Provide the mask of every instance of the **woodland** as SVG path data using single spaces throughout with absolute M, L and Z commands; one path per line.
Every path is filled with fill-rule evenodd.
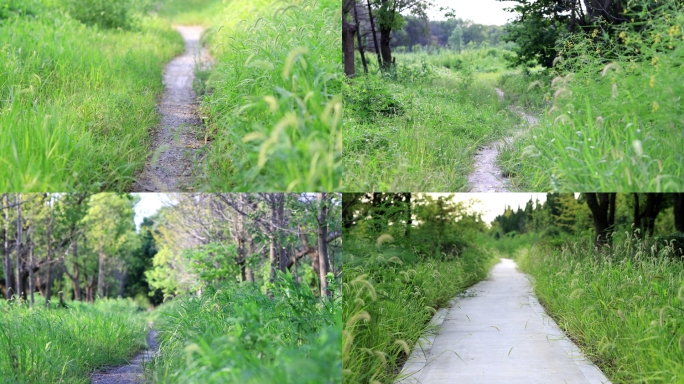
M 509 0 L 511 18 L 505 26 L 484 26 L 460 19 L 453 10 L 441 9 L 444 20 L 428 20 L 427 9 L 437 9 L 432 2 L 393 0 L 343 1 L 343 49 L 346 79 L 345 98 L 345 183 L 353 190 L 397 190 L 399 185 L 415 191 L 469 191 L 477 188 L 467 177 L 484 165 L 476 161 L 480 148 L 497 143 L 496 174 L 507 182 L 506 190 L 569 191 L 678 192 L 681 188 L 681 122 L 681 82 L 673 78 L 684 62 L 683 2 L 677 0 L 585 1 L 547 0 L 541 1 Z
M 582 351 L 613 382 L 655 381 L 672 382 L 684 372 L 684 365 L 680 359 L 684 330 L 678 320 L 684 307 L 681 284 L 684 271 L 684 239 L 682 194 L 548 193 L 543 201 L 531 198 L 524 206 L 506 208 L 488 224 L 483 219 L 475 196 L 420 193 L 343 194 L 343 232 L 345 237 L 343 294 L 350 299 L 343 302 L 343 383 L 395 383 L 404 363 L 421 338 L 433 328 L 429 323 L 436 310 L 465 295 L 465 289 L 486 277 L 491 267 L 504 257 L 515 260 L 521 270 L 534 278 L 534 291 L 547 312 Z M 499 194 L 503 200 L 509 194 Z
M 134 222 L 141 195 L 104 193 L 91 195 L 76 193 L 46 194 L 3 194 L 2 198 L 4 251 L 2 288 L 6 298 L 0 305 L 0 320 L 3 325 L 0 340 L 0 369 L 3 379 L 12 382 L 89 382 L 89 375 L 103 367 L 123 364 L 147 345 L 145 338 L 150 329 L 157 331 L 161 347 L 156 358 L 144 364 L 144 380 L 151 382 L 339 382 L 340 322 L 341 226 L 339 220 L 340 194 L 178 194 L 156 195 L 165 203 L 157 212 Z M 296 320 L 296 326 L 283 328 L 283 324 Z

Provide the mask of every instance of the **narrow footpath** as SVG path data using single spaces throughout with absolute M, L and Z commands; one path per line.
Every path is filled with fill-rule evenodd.
M 423 338 L 415 348 L 404 367 L 398 383 L 406 384 L 411 383 L 434 384 L 458 383 L 557 384 L 590 384 L 611 383 L 600 370 L 584 358 L 577 346 L 568 339 L 546 313 L 533 294 L 527 275 L 517 270 L 517 264 L 511 259 L 503 259 L 491 271 L 491 277 L 471 287 L 464 297 L 453 299 L 451 308 L 439 310 L 432 321 L 437 331 Z
M 468 176 L 469 192 L 509 192 L 510 186 L 502 171 L 496 164 L 496 160 L 502 147 L 513 142 L 524 130 L 517 130 L 511 136 L 504 140 L 491 143 L 480 149 L 476 155 L 474 164 L 475 170 Z M 509 107 L 509 110 L 518 115 L 530 125 L 538 123 L 538 119 L 532 116 L 527 114 L 519 108 Z M 499 100 L 503 101 L 505 95 L 501 89 L 496 88 L 497 95 Z
M 133 185 L 133 192 L 169 192 L 192 189 L 195 165 L 199 162 L 199 149 L 205 144 L 200 139 L 203 135 L 202 123 L 197 113 L 197 96 L 193 88 L 196 64 L 207 66 L 209 61 L 208 53 L 201 46 L 199 41 L 203 28 L 199 26 L 180 26 L 176 28 L 185 41 L 185 52 L 171 61 L 164 70 L 163 81 L 166 88 L 158 108 L 161 118 L 161 123 L 152 136 L 151 154 L 142 173 Z
M 137 355 L 126 365 L 108 368 L 102 371 L 92 374 L 91 379 L 93 384 L 134 384 L 143 382 L 142 377 L 143 372 L 142 363 L 152 361 L 158 353 L 157 333 L 153 328 L 148 332 L 147 339 L 149 349 L 143 351 Z

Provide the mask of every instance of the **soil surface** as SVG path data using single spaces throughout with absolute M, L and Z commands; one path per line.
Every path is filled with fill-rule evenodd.
M 208 54 L 199 42 L 203 27 L 197 26 L 177 26 L 176 30 L 180 33 L 185 41 L 185 52 L 171 61 L 164 70 L 163 81 L 166 88 L 158 108 L 161 118 L 161 124 L 152 135 L 152 153 L 148 159 L 144 170 L 133 185 L 133 192 L 168 192 L 192 189 L 196 164 L 200 161 L 200 148 L 204 146 L 201 120 L 197 114 L 197 96 L 193 88 L 196 65 L 208 66 L 209 62 Z
M 611 383 L 601 371 L 586 358 L 581 351 L 562 331 L 548 315 L 535 297 L 530 283 L 531 277 L 517 270 L 515 261 L 503 258 L 491 271 L 489 278 L 476 284 L 452 300 L 449 308 L 441 308 L 432 319 L 433 331 L 422 336 L 403 368 L 398 384 L 500 384 L 556 384 L 560 383 L 585 384 Z
M 476 155 L 474 164 L 475 170 L 468 176 L 470 192 L 509 192 L 510 186 L 502 171 L 496 164 L 496 160 L 500 149 L 505 145 L 512 143 L 523 131 L 521 130 L 515 130 L 511 136 L 503 140 L 494 142 L 487 145 L 480 149 Z M 509 109 L 525 120 L 530 125 L 538 123 L 538 119 L 523 112 L 520 108 L 510 107 Z M 501 89 L 495 88 L 500 101 L 503 101 L 505 95 Z
M 92 374 L 92 384 L 126 384 L 143 383 L 142 377 L 143 371 L 142 366 L 143 362 L 148 362 L 154 359 L 158 353 L 157 332 L 152 328 L 147 335 L 147 341 L 149 348 L 135 356 L 127 365 L 107 368 L 99 372 Z

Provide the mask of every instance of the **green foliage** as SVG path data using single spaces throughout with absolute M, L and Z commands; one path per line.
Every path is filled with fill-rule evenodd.
M 332 302 L 317 300 L 309 286 L 295 283 L 291 276 L 280 274 L 272 292 L 272 298 L 260 292 L 257 286 L 251 285 L 209 287 L 200 297 L 187 296 L 177 298 L 161 307 L 157 326 L 160 332 L 161 347 L 159 358 L 146 368 L 146 376 L 154 382 L 169 383 L 203 382 L 202 383 L 337 383 L 341 381 L 340 343 L 341 337 L 340 298 L 338 293 Z
M 340 38 L 340 31 L 339 4 L 330 0 L 311 2 L 300 0 L 285 3 L 269 0 L 255 1 L 232 1 L 225 6 L 222 19 L 216 20 L 217 31 L 213 34 L 211 46 L 216 63 L 206 85 L 214 91 L 206 95 L 201 107 L 209 123 L 209 138 L 214 141 L 206 157 L 207 181 L 213 189 L 232 190 L 332 191 L 341 189 L 342 168 L 341 97 L 341 51 L 333 49 Z
M 137 351 L 145 346 L 146 327 L 143 318 L 137 314 L 138 306 L 130 300 L 97 300 L 95 305 L 72 302 L 67 303 L 68 309 L 62 308 L 53 303 L 53 309 L 44 309 L 44 300 L 38 299 L 33 310 L 24 302 L 0 300 L 0 380 L 4 383 L 90 383 L 90 371 L 106 365 L 124 364 Z
M 396 248 L 390 244 L 377 245 L 367 240 L 350 237 L 345 240 L 344 260 L 346 268 L 343 284 L 343 294 L 345 298 L 342 308 L 344 322 L 342 348 L 343 382 L 348 383 L 393 383 L 416 342 L 429 328 L 428 322 L 438 308 L 445 306 L 449 300 L 465 288 L 484 278 L 494 261 L 494 255 L 480 248 L 470 248 L 451 261 L 439 261 L 429 258 L 417 263 L 409 261 L 418 259 L 417 255 L 410 255 L 410 249 L 403 249 L 404 257 L 391 256 Z
M 72 17 L 88 25 L 97 25 L 102 28 L 109 29 L 131 29 L 135 24 L 134 12 L 138 11 L 146 1 L 144 0 L 119 0 L 115 1 L 105 0 L 68 0 L 67 5 L 69 13 Z
M 5 165 L 0 171 L 0 190 L 28 191 L 111 190 L 126 190 L 131 184 L 134 176 L 141 170 L 148 155 L 149 131 L 158 121 L 155 102 L 162 89 L 160 74 L 165 62 L 182 49 L 182 41 L 166 22 L 144 18 L 138 32 L 114 30 L 103 33 L 97 28 L 88 27 L 66 16 L 58 6 L 40 6 L 41 12 L 33 17 L 10 18 L 0 23 L 0 51 L 3 57 L 0 84 L 0 156 Z
M 528 85 L 532 88 L 540 87 L 552 104 L 538 126 L 534 127 L 510 149 L 514 153 L 505 166 L 526 179 L 521 181 L 523 188 L 537 190 L 615 190 L 627 192 L 659 192 L 678 191 L 682 189 L 684 155 L 680 149 L 684 143 L 681 133 L 682 104 L 675 95 L 684 94 L 684 86 L 680 80 L 681 64 L 684 59 L 684 42 L 683 38 L 684 10 L 673 2 L 666 2 L 648 22 L 637 24 L 624 24 L 609 30 L 598 26 L 590 33 L 572 35 L 560 43 L 562 57 L 557 65 L 556 77 L 550 82 L 539 82 Z M 608 63 L 606 56 L 615 58 Z
M 237 244 L 209 243 L 196 248 L 187 249 L 183 257 L 187 258 L 190 262 L 194 273 L 203 281 L 209 283 L 215 283 L 232 279 L 239 274 L 239 268 L 235 261 L 237 254 Z
M 561 251 L 538 247 L 534 247 L 518 259 L 520 267 L 535 278 L 535 292 L 549 313 L 563 330 L 582 348 L 584 353 L 599 366 L 612 382 L 677 382 L 684 374 L 684 364 L 681 360 L 684 336 L 684 328 L 681 322 L 681 313 L 684 309 L 684 298 L 682 284 L 684 268 L 681 257 L 669 246 L 658 247 L 626 237 L 611 249 L 595 250 L 591 241 L 571 243 Z
M 514 65 L 522 65 L 532 67 L 538 64 L 548 68 L 552 66 L 557 51 L 555 43 L 565 26 L 568 16 L 563 13 L 559 15 L 557 1 L 539 1 L 519 0 L 512 9 L 520 16 L 505 28 L 506 32 L 502 39 L 507 42 L 513 42 L 517 45 L 513 50 L 517 55 L 508 57 Z
M 488 79 L 506 66 L 502 57 L 487 56 L 487 50 L 468 52 L 460 55 L 443 50 L 436 55 L 417 53 L 395 54 L 397 65 L 393 72 L 376 75 L 372 67 L 369 76 L 353 79 L 345 90 L 345 119 L 344 155 L 345 184 L 350 191 L 385 190 L 457 191 L 467 189 L 467 175 L 472 170 L 473 158 L 479 146 L 503 136 L 517 118 L 504 109 Z M 455 72 L 443 67 L 454 67 Z

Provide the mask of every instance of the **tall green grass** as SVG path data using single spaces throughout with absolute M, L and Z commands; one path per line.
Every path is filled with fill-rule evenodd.
M 636 192 L 680 192 L 684 186 L 684 155 L 681 149 L 684 144 L 682 132 L 684 111 L 681 98 L 684 88 L 681 78 L 684 54 L 684 9 L 680 3 L 666 0 L 640 15 L 639 19 L 648 21 L 638 25 L 624 24 L 611 33 L 600 26 L 588 33 L 572 36 L 561 42 L 561 56 L 557 59 L 553 79 L 529 82 L 528 87 L 531 92 L 543 91 L 550 105 L 538 126 L 513 146 L 503 163 L 510 172 L 518 175 L 524 188 L 532 190 L 590 190 Z
M 397 54 L 397 70 L 388 74 L 378 74 L 374 65 L 370 74 L 349 80 L 345 90 L 345 121 L 344 157 L 345 183 L 348 190 L 361 191 L 373 190 L 468 191 L 467 176 L 473 169 L 474 156 L 480 147 L 510 134 L 519 120 L 498 100 L 491 77 L 497 74 L 475 72 L 478 56 L 472 52 L 455 57 L 453 53 L 444 53 L 443 56 L 429 56 L 422 54 Z M 462 63 L 457 71 L 446 68 L 444 62 L 458 60 Z M 481 59 L 492 60 L 485 55 Z
M 428 329 L 430 320 L 438 308 L 445 306 L 449 301 L 465 288 L 485 278 L 489 269 L 496 261 L 494 254 L 483 249 L 469 248 L 459 256 L 447 257 L 443 260 L 419 257 L 409 246 L 375 245 L 362 240 L 348 239 L 345 244 L 345 272 L 343 288 L 344 301 L 342 305 L 343 320 L 342 353 L 344 383 L 393 383 L 417 341 Z
M 207 92 L 201 105 L 201 111 L 208 124 L 208 137 L 212 144 L 205 157 L 206 183 L 210 189 L 233 190 L 331 191 L 342 189 L 342 152 L 341 52 L 337 48 L 341 33 L 339 4 L 331 0 L 304 1 L 250 0 L 236 0 L 225 3 L 222 13 L 212 21 L 214 27 L 208 34 L 215 64 L 206 82 Z
M 561 251 L 537 246 L 519 254 L 518 263 L 523 270 L 536 278 L 535 291 L 543 305 L 560 326 L 604 372 L 613 383 L 678 383 L 684 381 L 684 326 L 681 321 L 684 310 L 684 263 L 681 253 L 666 243 L 637 241 L 627 236 L 615 243 L 613 249 L 594 250 L 589 241 L 580 241 L 566 245 Z
M 146 346 L 146 328 L 144 317 L 136 313 L 139 307 L 131 300 L 105 300 L 98 300 L 95 305 L 67 301 L 68 309 L 62 308 L 53 302 L 53 309 L 44 309 L 42 300 L 37 300 L 34 308 L 30 309 L 25 302 L 14 302 L 0 301 L 0 382 L 7 383 L 90 383 L 89 373 L 105 365 L 113 365 L 124 364 L 137 351 Z
M 0 189 L 6 191 L 59 191 L 79 189 L 122 191 L 128 189 L 137 173 L 141 170 L 148 155 L 149 131 L 159 122 L 154 102 L 162 90 L 161 73 L 164 63 L 183 49 L 182 40 L 165 21 L 142 18 L 137 29 L 102 29 L 96 25 L 90 26 L 71 18 L 59 2 L 45 0 L 26 2 L 31 12 L 10 12 L 0 25 L 0 161 Z
M 341 323 L 339 290 L 333 302 L 320 302 L 308 286 L 294 283 L 288 274 L 278 281 L 268 295 L 261 292 L 257 286 L 246 284 L 235 286 L 210 287 L 198 297 L 177 298 L 159 308 L 155 325 L 159 329 L 160 356 L 146 367 L 146 375 L 151 381 L 161 383 L 293 383 L 312 384 L 341 382 L 341 360 L 340 353 Z

